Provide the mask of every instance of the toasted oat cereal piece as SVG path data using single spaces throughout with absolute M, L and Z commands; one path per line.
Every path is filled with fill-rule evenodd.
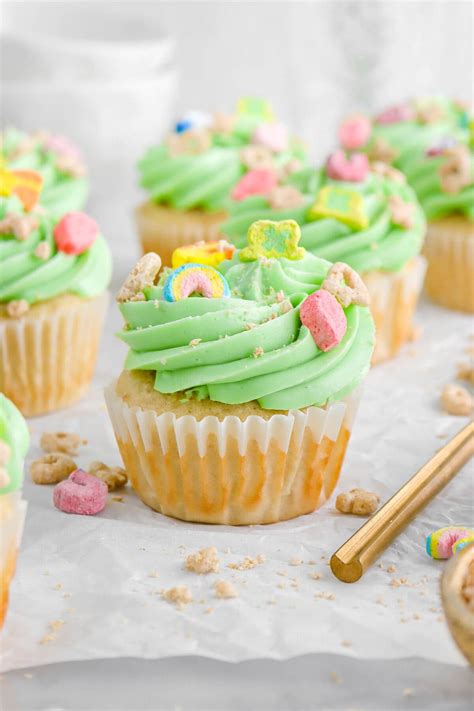
M 46 432 L 41 435 L 40 442 L 40 446 L 44 451 L 54 453 L 60 452 L 72 455 L 75 455 L 82 444 L 86 444 L 86 441 L 81 439 L 79 435 L 73 433 L 61 432 Z
M 171 603 L 176 605 L 180 608 L 189 603 L 193 601 L 192 593 L 187 586 L 182 585 L 180 586 L 176 586 L 162 592 L 162 595 L 165 600 Z
M 359 488 L 355 488 L 346 493 L 342 493 L 337 496 L 335 508 L 342 513 L 358 515 L 363 516 L 367 516 L 375 512 L 379 504 L 380 498 L 377 494 Z
M 0 221 L 0 234 L 11 234 L 18 240 L 23 241 L 27 239 L 31 232 L 37 228 L 39 224 L 37 218 L 33 215 L 21 215 L 17 213 L 7 213 L 6 217 Z
M 322 284 L 321 288 L 327 290 L 335 296 L 344 308 L 348 307 L 351 303 L 363 306 L 368 306 L 370 302 L 369 292 L 361 278 L 350 266 L 342 262 L 336 262 L 332 266 Z
M 29 304 L 24 298 L 19 300 L 13 300 L 7 303 L 6 310 L 8 316 L 15 319 L 20 318 L 28 312 L 29 308 Z
M 465 416 L 470 415 L 474 407 L 474 399 L 468 391 L 467 389 L 455 383 L 449 383 L 444 388 L 441 397 L 441 403 L 444 410 L 449 414 L 459 416 Z
M 232 584 L 229 581 L 221 580 L 215 582 L 214 585 L 215 594 L 216 598 L 225 599 L 229 599 L 233 598 L 238 597 L 238 593 Z
M 143 291 L 146 287 L 153 286 L 161 267 L 161 259 L 157 253 L 149 252 L 142 257 L 131 271 L 118 293 L 116 299 L 119 303 L 129 301 L 141 301 L 146 300 Z
M 46 455 L 32 462 L 30 466 L 30 474 L 33 482 L 40 485 L 49 484 L 55 484 L 67 478 L 77 467 L 72 458 L 66 454 L 61 452 L 54 452 Z
M 185 565 L 187 570 L 200 574 L 215 573 L 219 571 L 219 559 L 217 553 L 217 549 L 214 547 L 201 548 L 197 553 L 191 554 L 186 558 Z
M 100 479 L 107 484 L 109 492 L 122 487 L 129 481 L 125 470 L 120 467 L 110 467 L 102 462 L 100 461 L 92 461 L 88 468 L 88 472 L 92 475 Z

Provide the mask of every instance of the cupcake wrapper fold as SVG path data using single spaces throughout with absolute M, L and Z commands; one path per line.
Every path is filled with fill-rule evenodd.
M 0 391 L 13 401 L 26 417 L 45 413 L 65 407 L 78 400 L 85 392 L 91 381 L 96 361 L 101 331 L 108 303 L 108 292 L 88 299 L 76 299 L 72 302 L 59 303 L 56 309 L 39 315 L 32 312 L 17 320 L 11 319 L 0 319 Z
M 143 252 L 155 252 L 160 255 L 163 265 L 170 266 L 173 252 L 177 248 L 200 241 L 211 241 L 223 238 L 219 228 L 226 218 L 226 212 L 208 213 L 197 210 L 182 211 L 148 202 L 139 206 L 135 212 L 135 217 Z
M 22 537 L 27 507 L 27 502 L 21 498 L 21 492 L 17 491 L 3 496 L 0 511 L 0 526 L 1 530 L 0 543 L 0 629 L 3 625 L 8 608 L 10 584 L 15 572 L 18 551 Z
M 249 416 L 243 422 L 237 416 L 228 416 L 221 420 L 211 415 L 199 421 L 191 415 L 178 418 L 172 412 L 158 415 L 153 411 L 128 406 L 116 393 L 113 384 L 105 390 L 106 401 L 123 461 L 134 490 L 145 503 L 161 513 L 184 520 L 208 523 L 241 525 L 271 523 L 314 511 L 328 499 L 337 483 L 360 397 L 359 389 L 343 400 L 325 408 L 311 407 L 304 411 L 295 410 L 269 417 Z
M 413 317 L 422 288 L 426 267 L 426 260 L 421 256 L 417 256 L 405 265 L 401 271 L 393 273 L 379 271 L 361 274 L 370 294 L 370 306 L 376 329 L 376 344 L 371 364 L 378 364 L 396 356 L 400 348 L 406 343 L 412 340 L 414 328 Z
M 431 299 L 440 305 L 450 309 L 471 313 L 474 313 L 474 224 L 466 219 L 462 222 L 449 220 L 436 222 L 429 224 L 425 243 L 424 252 L 428 262 L 425 286 L 427 293 Z

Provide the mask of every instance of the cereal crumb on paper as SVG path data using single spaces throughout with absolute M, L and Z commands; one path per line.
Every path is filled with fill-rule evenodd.
M 303 561 L 301 558 L 297 557 L 293 557 L 289 562 L 289 565 L 292 566 L 298 566 L 302 565 Z
M 392 578 L 390 582 L 390 586 L 396 588 L 408 584 L 408 579 L 406 578 Z
M 238 597 L 238 593 L 230 581 L 221 580 L 214 583 L 215 596 L 220 599 L 229 599 L 233 598 Z
M 465 416 L 470 415 L 474 407 L 474 399 L 466 388 L 455 383 L 448 383 L 443 389 L 441 397 L 441 405 L 446 413 L 456 416 Z
M 397 570 L 395 565 L 392 564 L 387 567 L 386 572 L 391 573 L 395 573 L 396 571 Z
M 342 683 L 342 679 L 337 672 L 333 671 L 330 675 L 330 678 L 333 683 L 338 684 Z
M 308 577 L 314 580 L 320 580 L 322 577 L 321 573 L 317 572 L 316 572 L 308 574 Z
M 217 573 L 219 570 L 219 559 L 217 553 L 217 549 L 214 547 L 201 548 L 197 553 L 188 555 L 185 562 L 185 567 L 188 571 L 200 574 Z
M 193 601 L 192 593 L 187 586 L 181 585 L 163 591 L 162 594 L 163 598 L 168 602 L 174 604 L 179 608 L 181 608 L 186 605 Z
M 355 488 L 346 493 L 342 493 L 337 496 L 335 506 L 338 511 L 345 514 L 352 514 L 362 516 L 367 516 L 375 512 L 380 501 L 380 497 L 376 494 L 359 488 Z
M 412 688 L 404 688 L 402 694 L 405 697 L 410 697 L 414 695 L 414 689 Z
M 260 554 L 253 558 L 246 556 L 241 562 L 237 563 L 230 563 L 227 567 L 235 570 L 244 571 L 252 569 L 265 562 L 265 556 Z

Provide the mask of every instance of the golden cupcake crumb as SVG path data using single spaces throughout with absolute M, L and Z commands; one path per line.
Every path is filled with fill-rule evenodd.
M 467 389 L 455 383 L 449 383 L 444 388 L 441 397 L 441 403 L 444 410 L 449 414 L 457 416 L 465 416 L 470 415 L 474 407 L 474 399 L 468 391 Z
M 188 555 L 185 562 L 185 568 L 189 571 L 201 574 L 215 573 L 219 571 L 219 559 L 217 553 L 217 549 L 214 547 L 201 548 L 197 553 Z
M 120 467 L 111 467 L 100 461 L 93 461 L 89 466 L 87 471 L 94 476 L 106 483 L 109 492 L 122 487 L 129 481 L 125 470 Z M 113 497 L 113 500 L 117 500 L 118 497 Z
M 183 607 L 193 601 L 192 593 L 187 586 L 182 585 L 180 586 L 176 586 L 162 592 L 163 598 L 170 603 L 175 604 L 179 608 Z
M 254 558 L 246 556 L 241 562 L 237 563 L 230 563 L 227 567 L 231 569 L 242 571 L 248 570 L 252 569 L 265 562 L 265 556 L 260 554 Z
M 214 583 L 215 596 L 220 599 L 228 599 L 238 597 L 238 593 L 232 584 L 229 581 L 221 580 Z

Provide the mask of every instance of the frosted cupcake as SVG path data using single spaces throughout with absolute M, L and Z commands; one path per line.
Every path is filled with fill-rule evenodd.
M 245 242 L 247 228 L 257 217 L 274 220 L 292 218 L 301 225 L 301 245 L 314 255 L 333 261 L 344 261 L 360 273 L 369 290 L 371 309 L 377 332 L 374 363 L 379 363 L 396 355 L 402 345 L 411 338 L 413 329 L 413 316 L 423 281 L 426 262 L 419 255 L 422 246 L 425 229 L 425 219 L 415 195 L 400 172 L 379 162 L 370 167 L 365 154 L 355 154 L 349 159 L 341 150 L 330 156 L 325 167 L 319 170 L 308 168 L 289 177 L 289 184 L 280 186 L 265 195 L 254 196 L 233 204 L 229 220 L 221 227 L 227 237 L 239 247 Z
M 29 433 L 25 422 L 17 408 L 4 395 L 0 393 L 0 552 L 0 628 L 3 624 L 8 605 L 10 583 L 15 571 L 17 554 L 21 539 L 26 511 L 27 503 L 21 498 L 24 458 L 29 446 Z
M 111 277 L 111 257 L 105 241 L 93 219 L 81 212 L 69 212 L 57 221 L 46 215 L 35 212 L 34 202 L 41 180 L 38 175 L 34 190 L 29 177 L 26 185 L 18 182 L 18 176 L 6 174 L 9 196 L 0 197 L 0 350 L 0 390 L 16 404 L 24 415 L 37 415 L 67 406 L 80 398 L 88 387 L 93 374 L 101 330 L 108 299 L 106 289 Z
M 105 393 L 116 437 L 132 486 L 143 501 L 157 511 L 184 520 L 238 525 L 269 523 L 312 512 L 326 502 L 337 482 L 351 432 L 359 396 L 359 387 L 369 368 L 374 342 L 374 324 L 367 306 L 368 294 L 363 282 L 350 267 L 317 258 L 298 246 L 300 230 L 295 221 L 259 221 L 250 228 L 248 246 L 214 267 L 214 257 L 207 264 L 187 263 L 174 270 L 166 268 L 159 273 L 161 261 L 157 254 L 146 254 L 132 272 L 117 296 L 126 326 L 119 336 L 130 348 L 122 375 Z
M 1 152 L 3 160 L 9 170 L 33 170 L 40 174 L 43 180 L 43 187 L 41 195 L 41 205 L 51 214 L 60 217 L 66 212 L 74 210 L 82 210 L 86 202 L 89 188 L 86 168 L 79 150 L 71 141 L 61 135 L 54 135 L 41 130 L 30 135 L 15 129 L 8 129 L 1 135 Z
M 437 98 L 414 101 L 387 109 L 372 120 L 359 116 L 349 118 L 341 125 L 339 138 L 347 149 L 364 149 L 372 160 L 381 160 L 400 168 L 415 191 L 427 217 L 428 227 L 424 251 L 428 264 L 425 286 L 430 298 L 445 307 L 470 312 L 474 311 L 474 162 L 472 143 L 472 119 L 460 102 Z
M 299 168 L 304 157 L 304 150 L 300 142 L 290 137 L 285 126 L 275 120 L 267 102 L 255 99 L 241 99 L 234 115 L 190 113 L 182 118 L 160 146 L 150 148 L 139 163 L 140 183 L 150 198 L 135 211 L 143 252 L 158 251 L 165 265 L 171 265 L 171 255 L 176 248 L 199 240 L 210 241 L 220 238 L 220 224 L 226 219 L 227 202 L 231 194 L 237 196 L 249 192 L 258 192 L 276 185 L 279 178 Z

